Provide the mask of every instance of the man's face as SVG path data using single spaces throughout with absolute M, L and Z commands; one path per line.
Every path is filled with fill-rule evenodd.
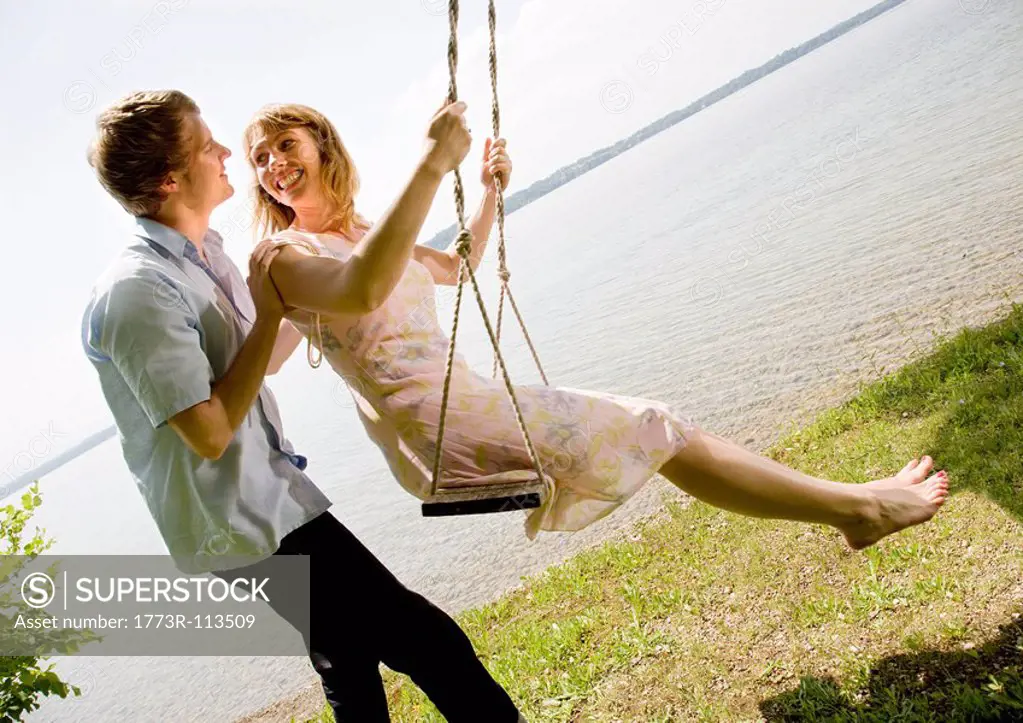
M 188 208 L 200 212 L 208 212 L 232 196 L 235 191 L 228 179 L 224 162 L 231 154 L 230 150 L 215 141 L 208 127 L 198 114 L 191 114 L 186 119 L 186 141 L 191 144 L 191 155 L 188 167 L 185 172 L 179 175 L 178 189 L 180 194 L 180 199 Z

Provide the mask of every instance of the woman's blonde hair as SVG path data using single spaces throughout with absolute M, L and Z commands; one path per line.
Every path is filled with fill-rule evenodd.
M 246 128 L 243 139 L 244 153 L 251 167 L 255 168 L 250 152 L 259 137 L 267 137 L 290 128 L 303 127 L 308 129 L 316 140 L 320 151 L 321 170 L 320 179 L 324 194 L 334 211 L 330 219 L 343 233 L 350 233 L 355 227 L 366 228 L 370 225 L 355 209 L 355 198 L 359 189 L 359 177 L 353 161 L 333 124 L 318 111 L 300 104 L 269 104 L 259 110 Z M 257 230 L 263 235 L 268 235 L 290 226 L 295 217 L 294 210 L 278 202 L 255 181 L 253 187 Z

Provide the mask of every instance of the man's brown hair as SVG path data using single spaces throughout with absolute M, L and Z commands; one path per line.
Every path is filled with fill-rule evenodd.
M 199 108 L 191 98 L 177 90 L 134 92 L 105 110 L 97 118 L 96 135 L 89 148 L 88 159 L 102 185 L 128 212 L 137 217 L 156 215 L 164 199 L 160 187 L 170 173 L 187 169 L 191 154 L 191 140 L 186 123 L 187 115 L 199 113 Z

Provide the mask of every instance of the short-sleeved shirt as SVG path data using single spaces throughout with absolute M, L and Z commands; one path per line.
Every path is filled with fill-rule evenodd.
M 211 398 L 212 385 L 228 371 L 256 317 L 255 307 L 243 276 L 223 251 L 222 237 L 210 230 L 202 243 L 209 265 L 199 255 L 195 246 L 183 234 L 153 220 L 139 218 L 134 238 L 95 283 L 82 323 L 83 346 L 99 377 L 101 387 L 118 429 L 124 458 L 179 569 L 196 574 L 238 565 L 225 559 L 241 557 L 252 563 L 275 552 L 283 536 L 327 510 L 331 503 L 303 472 L 307 462 L 284 437 L 276 399 L 265 384 L 222 456 L 214 461 L 196 454 L 166 422 L 174 415 Z

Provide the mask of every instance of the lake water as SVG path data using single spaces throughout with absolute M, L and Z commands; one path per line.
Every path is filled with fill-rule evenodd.
M 757 449 L 877 375 L 881 368 L 924 352 L 935 334 L 989 321 L 1023 296 L 1020 232 L 1023 219 L 1023 6 L 1011 0 L 921 0 L 904 5 L 519 211 L 508 220 L 512 284 L 552 383 L 660 399 L 686 410 L 702 425 Z M 381 454 L 365 438 L 349 400 L 325 367 L 313 372 L 299 353 L 271 384 L 280 401 L 288 435 L 310 461 L 309 472 L 335 502 L 334 511 L 402 580 L 451 611 L 487 600 L 573 552 L 618 533 L 661 504 L 666 485 L 653 483 L 618 513 L 580 534 L 548 535 L 527 543 L 517 514 L 429 520 L 389 476 Z M 83 658 L 61 661 L 60 667 L 87 689 L 83 699 L 47 702 L 32 721 L 230 721 L 296 691 L 315 679 L 306 661 L 292 658 Z M 45 479 L 39 521 L 59 540 L 55 553 L 163 553 L 163 546 L 111 439 Z M 490 359 L 481 326 L 472 309 L 458 344 L 471 362 L 489 371 Z M 509 331 L 506 351 L 516 380 L 537 381 L 521 338 Z M 489 300 L 494 300 L 493 258 L 481 269 Z M 450 318 L 450 295 L 440 305 Z

